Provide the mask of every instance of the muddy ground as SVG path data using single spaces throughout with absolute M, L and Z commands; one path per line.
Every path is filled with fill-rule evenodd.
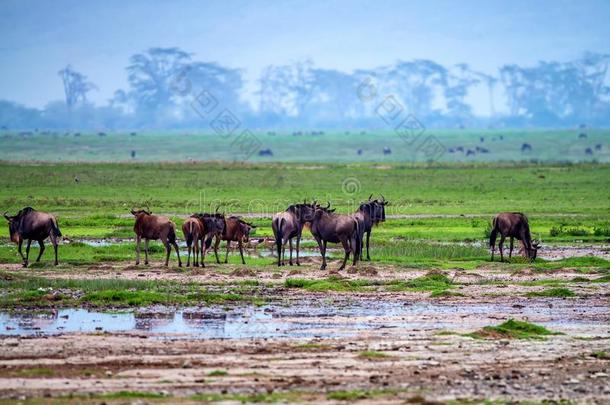
M 102 403 L 191 402 L 202 399 L 227 401 L 334 402 L 391 403 L 495 400 L 506 401 L 573 401 L 581 403 L 610 403 L 610 283 L 589 283 L 581 280 L 600 276 L 583 274 L 574 268 L 545 273 L 523 270 L 515 273 L 498 263 L 472 271 L 453 269 L 444 272 L 459 284 L 459 296 L 431 298 L 429 292 L 310 292 L 282 287 L 284 278 L 324 279 L 329 273 L 318 270 L 319 258 L 307 257 L 304 266 L 249 269 L 242 266 L 217 266 L 196 270 L 133 267 L 124 263 L 109 263 L 70 270 L 22 269 L 17 265 L 0 265 L 1 270 L 53 278 L 106 278 L 151 279 L 220 284 L 254 279 L 273 285 L 266 298 L 273 318 L 289 325 L 315 324 L 305 335 L 289 334 L 277 337 L 218 339 L 177 332 L 168 333 L 149 328 L 112 332 L 102 329 L 87 333 L 56 333 L 39 336 L 0 336 L 0 397 L 10 400 L 36 398 L 43 402 L 58 397 L 69 403 L 68 395 L 76 395 L 79 401 Z M 503 336 L 480 339 L 463 336 L 489 325 L 496 325 L 511 318 L 537 323 L 559 333 L 542 339 L 509 339 Z M 363 263 L 357 268 L 340 272 L 339 277 L 370 280 L 411 279 L 426 274 L 426 270 Z M 522 282 L 559 279 L 577 295 L 571 298 L 528 298 L 525 293 L 543 290 L 545 286 L 524 286 Z M 377 312 L 333 312 L 329 307 L 343 308 L 354 303 Z M 301 309 L 318 307 L 324 304 L 323 314 Z M 143 393 L 156 396 L 136 398 Z M 512 281 L 506 284 L 485 281 Z M 283 309 L 272 305 L 281 301 Z M 328 265 L 336 269 L 337 260 Z

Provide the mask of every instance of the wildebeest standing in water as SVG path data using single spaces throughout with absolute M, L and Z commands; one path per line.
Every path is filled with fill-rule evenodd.
M 325 207 L 316 206 L 313 219 L 311 223 L 311 232 L 318 243 L 323 260 L 321 270 L 325 269 L 327 265 L 326 260 L 326 256 L 327 242 L 336 243 L 341 243 L 345 252 L 345 256 L 342 264 L 339 270 L 344 269 L 350 253 L 353 255 L 353 266 L 358 262 L 361 241 L 360 236 L 361 235 L 359 221 L 351 215 L 336 215 L 327 211 L 330 207 L 330 203 Z
M 168 266 L 171 247 L 173 246 L 176 252 L 179 266 L 182 266 L 179 254 L 179 250 L 176 241 L 175 225 L 168 217 L 153 215 L 150 211 L 144 210 L 132 210 L 130 211 L 135 218 L 134 230 L 136 234 L 136 265 L 139 265 L 140 259 L 140 248 L 141 240 L 144 239 L 145 243 L 145 264 L 148 264 L 148 248 L 149 240 L 161 240 L 166 249 L 166 257 L 165 266 Z
M 198 268 L 199 264 L 199 255 L 200 253 L 199 244 L 203 239 L 204 235 L 203 224 L 199 218 L 195 214 L 186 219 L 182 226 L 183 234 L 186 242 L 188 254 L 186 267 L 190 266 L 191 251 L 193 254 L 193 265 Z M 201 250 L 203 252 L 203 245 Z
M 511 213 L 500 213 L 493 218 L 492 224 L 492 228 L 490 236 L 491 260 L 493 261 L 494 257 L 495 243 L 497 235 L 500 234 L 499 251 L 500 251 L 501 261 L 504 261 L 503 256 L 503 245 L 506 237 L 510 237 L 510 245 L 509 258 L 512 256 L 514 237 L 523 244 L 525 256 L 532 261 L 536 258 L 539 245 L 536 241 L 532 241 L 529 227 L 528 218 L 522 213 L 513 212 Z
M 359 256 L 362 261 L 364 242 L 364 235 L 366 232 L 366 260 L 371 260 L 369 252 L 370 242 L 370 236 L 372 231 L 372 227 L 380 222 L 385 222 L 385 207 L 388 203 L 382 195 L 380 200 L 376 199 L 371 201 L 372 195 L 371 193 L 367 202 L 361 203 L 354 216 L 359 221 L 360 229 L 360 241 L 361 239 Z
M 225 259 L 226 264 L 228 261 L 228 256 L 231 242 L 236 241 L 239 247 L 242 264 L 245 264 L 243 253 L 243 242 L 248 242 L 250 233 L 252 229 L 257 228 L 252 224 L 250 224 L 235 216 L 231 216 L 225 220 L 225 226 L 221 237 L 216 237 L 214 250 L 217 251 L 221 239 L 227 241 L 227 249 Z
M 49 237 L 54 248 L 54 253 L 55 259 L 54 264 L 58 265 L 58 238 L 62 236 L 56 219 L 53 215 L 43 212 L 37 211 L 31 207 L 25 207 L 14 216 L 9 216 L 5 211 L 4 216 L 8 220 L 9 227 L 10 239 L 18 245 L 18 250 L 23 262 L 23 267 L 28 267 L 29 253 L 32 240 L 37 241 L 40 247 L 40 252 L 35 262 L 39 262 L 45 249 L 44 240 Z M 26 254 L 25 258 L 22 252 L 22 242 L 27 239 Z
M 291 205 L 283 212 L 278 213 L 273 216 L 272 223 L 272 228 L 276 245 L 278 257 L 278 266 L 282 265 L 284 260 L 285 246 L 287 241 L 289 244 L 289 265 L 293 265 L 292 259 L 293 247 L 293 238 L 296 238 L 296 264 L 300 266 L 299 257 L 299 252 L 300 242 L 302 235 L 302 231 L 305 224 L 313 219 L 314 209 L 315 204 L 309 204 L 305 203 Z

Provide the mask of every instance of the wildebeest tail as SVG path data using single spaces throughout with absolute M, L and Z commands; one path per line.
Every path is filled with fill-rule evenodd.
M 275 239 L 278 256 L 278 266 L 281 262 L 281 258 L 282 259 L 281 255 L 283 242 L 283 226 L 285 222 L 285 218 L 280 218 L 277 222 L 276 230 L 275 235 Z
M 492 228 L 490 234 L 489 247 L 492 248 L 495 246 L 495 243 L 498 232 L 497 219 L 495 216 L 492 221 Z
M 176 236 L 175 227 L 173 226 L 171 226 L 169 231 L 168 234 L 168 241 L 171 243 L 175 243 L 176 241 Z
M 55 218 L 53 218 L 52 223 L 52 228 L 53 232 L 56 237 L 61 237 L 62 235 L 61 231 L 60 231 L 59 227 Z
M 354 220 L 355 224 L 355 239 L 354 244 L 355 249 L 353 253 L 355 257 L 356 260 L 360 259 L 361 252 L 362 248 L 362 236 L 360 232 L 360 224 L 358 220 Z
M 213 236 L 208 237 L 205 241 L 205 246 L 206 250 L 210 248 L 212 243 Z
M 186 240 L 187 246 L 191 246 L 193 241 L 193 237 L 194 233 L 193 229 L 194 225 L 191 221 L 188 225 L 189 227 L 188 231 L 185 236 Z

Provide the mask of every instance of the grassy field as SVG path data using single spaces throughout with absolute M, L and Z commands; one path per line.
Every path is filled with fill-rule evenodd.
M 198 130 L 188 131 L 143 132 L 132 135 L 128 132 L 109 132 L 100 137 L 97 132 L 91 133 L 59 132 L 51 134 L 33 133 L 27 136 L 17 131 L 0 131 L 0 160 L 21 161 L 26 160 L 104 162 L 129 161 L 208 161 L 293 162 L 423 162 L 431 160 L 445 162 L 510 162 L 533 161 L 556 162 L 580 162 L 587 161 L 610 162 L 610 130 L 604 130 L 441 130 L 429 129 L 414 141 L 406 141 L 388 128 L 374 131 L 327 131 L 320 135 L 313 136 L 306 132 L 298 136 L 293 135 L 293 131 L 263 132 L 252 131 L 254 136 L 251 148 L 239 142 L 237 135 L 226 137 Z M 422 146 L 438 142 L 441 151 L 438 155 Z M 273 156 L 258 156 L 260 149 L 271 149 Z M 531 151 L 522 152 L 521 147 L 525 142 L 532 146 Z M 391 148 L 392 154 L 383 154 L 383 147 Z M 464 151 L 451 153 L 450 150 L 462 146 Z M 489 153 L 480 153 L 476 147 L 487 149 Z M 587 148 L 592 148 L 592 155 L 585 154 Z M 474 155 L 465 155 L 468 149 L 474 151 Z M 580 133 L 585 133 L 587 138 L 579 138 Z M 131 150 L 136 152 L 136 158 L 131 157 Z M 362 148 L 362 155 L 356 154 Z M 425 142 L 432 135 L 432 140 Z
M 12 213 L 27 205 L 56 214 L 65 237 L 70 239 L 117 238 L 133 238 L 133 219 L 129 213 L 129 208 L 149 205 L 153 212 L 167 214 L 180 226 L 184 218 L 192 212 L 213 211 L 219 206 L 226 213 L 253 214 L 257 237 L 271 237 L 270 216 L 290 204 L 305 199 L 331 202 L 339 212 L 353 212 L 360 201 L 382 194 L 391 202 L 387 210 L 389 220 L 374 230 L 375 256 L 384 262 L 443 268 L 458 265 L 463 268 L 473 268 L 488 259 L 484 243 L 480 248 L 440 244 L 436 242 L 471 242 L 485 240 L 492 214 L 501 211 L 524 211 L 530 218 L 533 234 L 545 243 L 582 241 L 603 242 L 610 238 L 609 204 L 610 198 L 610 165 L 594 163 L 554 165 L 526 164 L 442 164 L 434 166 L 419 164 L 292 164 L 170 163 L 5 163 L 0 163 L 0 207 Z M 133 255 L 133 244 L 116 244 L 109 246 L 89 246 L 82 243 L 61 246 L 64 262 L 75 264 L 130 260 Z M 15 247 L 8 243 L 8 226 L 0 227 L 0 261 L 19 262 Z M 273 258 L 250 258 L 249 263 L 256 266 L 272 263 Z M 313 242 L 305 242 L 305 247 L 313 247 Z M 160 246 L 156 246 L 158 256 L 162 255 Z

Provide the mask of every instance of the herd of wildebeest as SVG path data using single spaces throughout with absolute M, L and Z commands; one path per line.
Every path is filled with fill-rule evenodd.
M 371 232 L 374 226 L 386 220 L 385 208 L 389 203 L 384 197 L 373 199 L 371 194 L 367 201 L 362 202 L 354 214 L 336 214 L 328 202 L 326 207 L 314 201 L 290 205 L 285 211 L 275 214 L 272 219 L 273 240 L 277 254 L 277 266 L 285 265 L 285 247 L 289 246 L 289 264 L 293 266 L 293 241 L 296 242 L 296 265 L 300 265 L 299 253 L 303 230 L 307 225 L 319 247 L 322 258 L 321 270 L 327 267 L 326 257 L 327 243 L 341 243 L 345 254 L 339 270 L 344 269 L 351 254 L 354 266 L 362 256 L 366 244 L 366 260 L 371 260 L 369 252 Z M 257 227 L 237 216 L 228 216 L 217 211 L 213 213 L 194 213 L 183 222 L 182 229 L 188 252 L 187 266 L 191 266 L 191 255 L 193 266 L 205 266 L 204 258 L 208 250 L 213 246 L 216 262 L 220 263 L 217 251 L 221 241 L 226 241 L 225 263 L 227 263 L 231 242 L 237 242 L 242 262 L 244 265 L 243 244 L 249 242 L 251 231 Z M 24 268 L 28 266 L 30 247 L 33 240 L 41 246 L 36 262 L 40 261 L 45 249 L 44 241 L 49 238 L 54 248 L 55 264 L 58 265 L 58 243 L 62 234 L 55 216 L 26 206 L 13 216 L 3 213 L 9 225 L 10 240 L 17 244 Z M 149 240 L 160 240 L 166 248 L 165 266 L 168 266 L 171 249 L 175 249 L 179 266 L 182 266 L 177 241 L 175 224 L 167 217 L 153 214 L 149 209 L 130 210 L 135 218 L 134 230 L 136 238 L 136 266 L 140 263 L 141 243 L 144 239 L 145 264 L 148 264 Z M 539 244 L 532 240 L 527 217 L 523 213 L 505 212 L 496 215 L 492 221 L 489 243 L 493 262 L 497 237 L 500 236 L 499 247 L 501 261 L 504 261 L 503 246 L 506 238 L 510 238 L 509 257 L 512 257 L 514 238 L 520 242 L 522 254 L 531 261 L 536 258 Z M 27 240 L 25 257 L 22 251 L 22 243 Z

